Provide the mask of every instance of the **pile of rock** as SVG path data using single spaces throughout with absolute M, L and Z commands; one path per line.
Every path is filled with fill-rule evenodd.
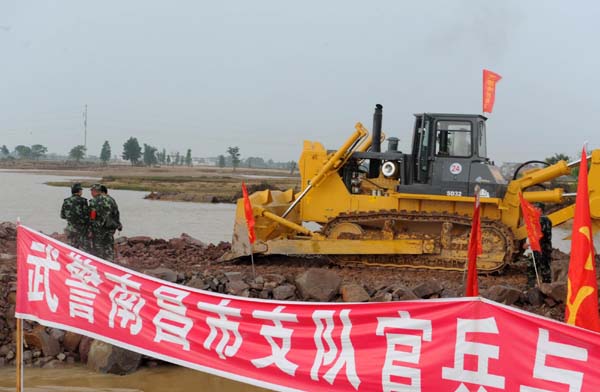
M 230 243 L 222 242 L 218 244 L 206 244 L 184 233 L 179 237 L 168 240 L 151 238 L 144 236 L 117 238 L 117 250 L 115 262 L 119 264 L 139 271 L 161 267 L 172 269 L 180 273 L 184 273 L 198 268 L 198 266 L 216 260 L 230 249 Z
M 14 315 L 15 311 L 16 293 L 16 226 L 12 223 L 8 222 L 0 223 L 0 367 L 13 359 L 15 354 L 13 338 L 12 334 L 16 325 Z
M 13 259 L 16 252 L 16 225 L 11 222 L 0 222 L 0 261 L 5 260 Z

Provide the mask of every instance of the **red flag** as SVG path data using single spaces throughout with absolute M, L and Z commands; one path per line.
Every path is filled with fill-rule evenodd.
M 600 321 L 598 313 L 598 287 L 596 277 L 596 272 L 589 202 L 588 187 L 587 158 L 585 148 L 583 148 L 579 172 L 574 221 L 572 232 L 572 238 L 568 277 L 568 289 L 565 313 L 565 321 L 569 324 L 600 332 Z
M 248 194 L 245 184 L 242 181 L 242 190 L 244 202 L 244 206 L 245 214 L 248 230 L 248 236 L 251 245 L 255 242 L 256 238 L 254 229 L 255 223 L 252 207 Z
M 495 100 L 495 95 L 496 83 L 503 78 L 498 74 L 488 70 L 484 69 L 483 72 L 483 112 L 491 113 L 492 112 Z
M 523 215 L 523 218 L 525 222 L 530 246 L 533 251 L 541 252 L 540 239 L 542 238 L 541 223 L 540 224 L 541 211 L 530 203 L 523 197 L 522 193 L 519 192 L 519 196 Z
M 476 188 L 475 202 L 471 229 L 468 246 L 468 264 L 467 279 L 465 285 L 465 296 L 478 296 L 479 294 L 478 290 L 477 269 L 477 256 L 482 253 L 482 239 L 480 219 L 480 201 L 479 188 Z

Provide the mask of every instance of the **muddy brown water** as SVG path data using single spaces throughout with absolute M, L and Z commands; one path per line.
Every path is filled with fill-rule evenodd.
M 209 243 L 217 243 L 221 241 L 231 241 L 235 211 L 235 204 L 220 204 L 156 201 L 143 199 L 147 192 L 119 190 L 108 191 L 118 202 L 124 229 L 120 234 L 128 237 L 142 235 L 158 238 L 167 238 L 177 237 L 184 232 L 202 241 Z M 0 170 L 0 221 L 15 221 L 20 217 L 22 224 L 45 233 L 62 232 L 65 226 L 65 221 L 60 219 L 60 209 L 64 198 L 69 197 L 71 192 L 68 188 L 47 186 L 45 182 L 80 178 L 48 175 L 32 174 L 25 172 L 12 172 Z M 90 198 L 90 193 L 87 188 L 84 192 L 84 197 Z
M 129 375 L 123 376 L 99 374 L 88 370 L 82 366 L 72 366 L 66 368 L 54 369 L 24 368 L 24 383 L 26 392 L 130 392 L 187 392 L 191 391 L 206 392 L 255 392 L 267 390 L 189 369 L 176 366 L 161 366 L 150 369 L 145 368 Z M 6 367 L 0 369 L 0 392 L 14 392 L 16 380 L 15 368 Z

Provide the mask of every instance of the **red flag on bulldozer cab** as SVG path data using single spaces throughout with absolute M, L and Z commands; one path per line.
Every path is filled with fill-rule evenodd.
M 471 229 L 468 246 L 468 252 L 467 279 L 465 283 L 465 296 L 478 296 L 477 263 L 477 256 L 482 253 L 482 237 L 480 219 L 480 200 L 479 187 L 476 187 L 475 203 Z
M 483 112 L 491 113 L 492 112 L 495 100 L 495 95 L 496 83 L 503 78 L 498 74 L 488 70 L 484 69 L 483 72 Z
M 522 193 L 519 193 L 520 202 L 523 215 L 523 219 L 525 223 L 527 231 L 530 246 L 533 251 L 541 252 L 540 239 L 542 238 L 541 223 L 540 224 L 541 211 L 530 203 L 523 197 Z
M 571 251 L 568 275 L 568 289 L 565 313 L 565 323 L 600 332 L 600 322 L 598 312 L 598 287 L 596 277 L 596 272 L 588 190 L 587 155 L 584 147 L 582 155 L 579 172 L 574 221 L 572 231 Z
M 253 212 L 251 204 L 245 184 L 242 181 L 242 190 L 244 202 L 244 206 L 245 214 L 248 230 L 248 236 L 251 245 L 255 242 L 256 238 L 254 229 L 255 223 Z

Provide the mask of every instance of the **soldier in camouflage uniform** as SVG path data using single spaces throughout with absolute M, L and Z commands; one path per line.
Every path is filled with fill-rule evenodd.
M 82 197 L 83 190 L 81 184 L 76 183 L 71 186 L 71 197 L 64 199 L 61 209 L 61 218 L 67 220 L 67 226 L 65 229 L 68 243 L 74 247 L 83 250 L 89 250 L 88 232 L 89 224 L 89 209 L 87 199 Z
M 547 216 L 543 215 L 540 218 L 541 228 L 543 236 L 540 241 L 541 252 L 536 252 L 536 260 L 539 260 L 540 272 L 543 282 L 550 283 L 551 281 L 551 273 L 552 251 L 552 222 Z
M 120 221 L 120 214 L 119 209 L 117 203 L 113 197 L 109 195 L 108 194 L 108 190 L 106 186 L 101 184 L 100 189 L 101 193 L 109 199 L 112 205 L 111 206 L 111 215 L 113 219 L 118 225 L 116 230 L 121 231 L 122 231 L 123 227 Z
M 91 253 L 103 259 L 112 261 L 114 258 L 114 232 L 118 227 L 118 223 L 113 219 L 112 212 L 112 204 L 109 198 L 101 193 L 101 184 L 93 184 L 91 188 L 92 198 L 89 203 L 90 209 L 90 228 L 92 243 L 92 249 Z
M 540 218 L 542 237 L 540 241 L 541 252 L 533 251 L 533 253 L 540 277 L 540 281 L 546 283 L 551 283 L 551 267 L 550 267 L 552 259 L 552 222 L 547 216 L 543 215 Z M 527 273 L 528 277 L 528 285 L 532 287 L 537 284 L 535 269 L 533 265 L 533 260 L 532 260 L 528 267 Z

